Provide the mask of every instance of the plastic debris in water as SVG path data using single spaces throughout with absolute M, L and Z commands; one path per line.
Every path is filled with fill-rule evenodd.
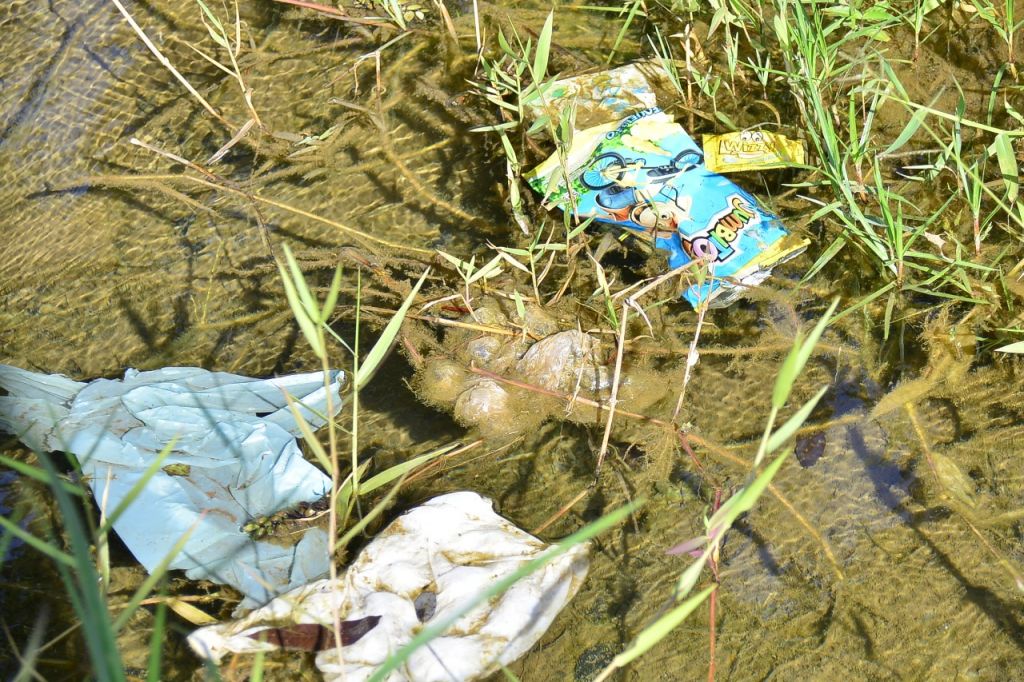
M 706 269 L 706 277 L 693 272 L 693 283 L 683 295 L 695 307 L 706 302 L 713 307 L 725 306 L 767 278 L 774 266 L 803 252 L 808 241 L 791 236 L 775 216 L 764 210 L 750 194 L 708 168 L 701 148 L 673 118 L 652 104 L 654 95 L 644 72 L 635 64 L 610 71 L 557 81 L 546 90 L 542 107 L 538 95 L 523 104 L 536 116 L 549 116 L 561 106 L 573 106 L 585 116 L 577 116 L 577 125 L 591 126 L 574 132 L 569 149 L 550 157 L 526 175 L 531 187 L 544 196 L 544 206 L 569 211 L 581 219 L 591 217 L 647 235 L 657 248 L 667 252 L 672 269 L 700 260 Z
M 185 533 L 191 534 L 169 568 L 185 570 L 188 577 L 232 585 L 246 596 L 240 608 L 256 606 L 281 593 L 328 573 L 327 531 L 312 524 L 283 540 L 260 540 L 245 529 L 253 520 L 320 499 L 330 488 L 330 479 L 303 458 L 296 439 L 301 436 L 285 394 L 289 394 L 302 406 L 298 409 L 313 429 L 325 424 L 326 394 L 322 372 L 261 380 L 195 368 L 167 368 L 144 372 L 128 369 L 123 380 L 101 379 L 87 383 L 0 365 L 0 384 L 10 395 L 0 397 L 0 428 L 15 434 L 29 447 L 39 452 L 62 451 L 75 455 L 96 499 L 105 500 L 108 513 L 131 495 L 137 497 L 114 522 L 114 529 L 147 571 L 156 568 Z M 335 413 L 342 407 L 338 392 L 344 375 L 332 371 L 330 388 Z M 161 452 L 171 443 L 171 449 L 149 481 L 138 486 Z
M 760 130 L 744 130 L 746 131 L 703 136 L 706 166 L 714 172 L 721 173 L 772 169 L 805 164 L 805 156 L 803 144 L 799 141 L 790 139 L 781 134 Z
M 342 578 L 313 582 L 276 599 L 240 620 L 204 627 L 191 634 L 188 642 L 200 656 L 217 661 L 229 653 L 250 653 L 281 648 L 284 642 L 300 642 L 316 654 L 316 664 L 328 681 L 365 681 L 388 657 L 410 641 L 423 627 L 446 620 L 490 587 L 544 553 L 550 547 L 494 513 L 491 501 L 473 492 L 458 492 L 436 497 L 401 516 L 379 534 L 358 556 Z M 487 599 L 458 619 L 447 632 L 414 652 L 406 662 L 387 677 L 388 682 L 426 682 L 481 679 L 525 654 L 540 638 L 581 585 L 589 566 L 586 545 L 579 545 L 516 582 L 501 595 Z M 342 619 L 342 652 L 333 648 L 335 613 Z

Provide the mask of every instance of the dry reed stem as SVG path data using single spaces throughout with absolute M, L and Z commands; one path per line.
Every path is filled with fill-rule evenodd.
M 615 364 L 612 381 L 612 388 L 607 407 L 608 414 L 596 465 L 595 477 L 599 478 L 602 465 L 607 453 L 617 402 L 621 373 L 622 361 L 624 353 L 624 344 L 629 307 L 629 300 L 623 302 L 620 320 L 620 326 L 617 338 L 617 347 L 615 359 Z
M 348 15 L 339 8 L 306 0 L 273 0 L 280 3 L 291 5 L 305 9 L 309 9 L 334 19 L 356 24 L 378 27 L 384 27 L 391 26 L 390 22 L 386 22 Z
M 684 403 L 686 390 L 692 375 L 692 368 L 696 365 L 699 358 L 697 347 L 705 317 L 707 306 L 701 303 L 698 310 L 698 317 L 696 329 L 693 336 L 686 356 L 684 374 L 682 387 L 672 416 L 672 421 L 675 422 Z
M 579 492 L 573 499 L 561 507 L 556 513 L 552 515 L 539 526 L 535 529 L 531 531 L 531 534 L 537 536 L 565 515 L 576 504 L 591 492 L 592 488 L 588 487 Z
M 165 174 L 130 176 L 105 175 L 89 176 L 82 179 L 84 183 L 113 186 L 138 185 L 155 185 L 166 182 L 179 182 L 186 181 L 212 189 L 229 193 L 303 217 L 329 226 L 359 239 L 378 244 L 396 250 L 429 255 L 433 255 L 433 251 L 385 240 L 366 233 L 333 220 L 317 215 L 282 202 L 227 185 L 182 174 L 178 175 Z
M 643 310 L 638 303 L 639 298 L 655 288 L 663 282 L 690 268 L 693 264 L 686 264 L 654 278 L 646 283 L 641 282 L 633 286 L 639 288 L 623 300 L 620 321 L 620 326 L 617 336 L 617 346 L 611 392 L 607 408 L 608 414 L 597 461 L 596 476 L 600 477 L 600 470 L 607 453 L 615 412 L 621 375 L 621 369 L 625 346 L 625 337 L 629 308 L 635 308 L 650 328 L 650 322 Z M 613 298 L 623 296 L 634 287 L 630 287 L 615 294 Z
M 215 118 L 230 129 L 238 128 L 231 123 L 212 107 L 195 89 L 185 77 L 178 71 L 149 38 L 145 32 L 135 21 L 119 0 L 111 0 L 111 1 L 151 52 L 165 68 L 169 70 L 172 74 L 201 105 Z

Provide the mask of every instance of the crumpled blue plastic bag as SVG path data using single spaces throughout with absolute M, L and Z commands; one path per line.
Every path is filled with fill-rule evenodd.
M 262 380 L 196 368 L 168 368 L 144 372 L 128 369 L 123 380 L 97 380 L 87 384 L 0 365 L 0 385 L 11 394 L 0 398 L 0 427 L 17 434 L 29 447 L 44 451 L 60 450 L 74 454 L 97 500 L 104 500 L 110 512 L 125 498 L 168 443 L 175 443 L 159 469 L 145 485 L 113 526 L 140 564 L 152 572 L 187 531 L 192 533 L 169 568 L 185 570 L 188 577 L 232 585 L 247 597 L 241 607 L 255 606 L 293 588 L 328 574 L 327 533 L 318 527 L 308 528 L 294 545 L 254 539 L 241 529 L 250 520 L 323 497 L 330 489 L 330 479 L 302 457 L 296 438 L 301 436 L 286 398 L 286 392 L 303 405 L 299 410 L 313 429 L 325 424 L 326 392 L 321 372 Z M 330 373 L 334 413 L 340 409 L 341 372 Z

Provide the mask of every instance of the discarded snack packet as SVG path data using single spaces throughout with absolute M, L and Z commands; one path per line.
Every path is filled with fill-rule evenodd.
M 804 148 L 802 143 L 779 134 L 761 130 L 746 130 L 718 135 L 704 135 L 705 165 L 714 172 L 721 173 L 772 169 L 804 164 L 805 160 Z
M 648 235 L 656 247 L 669 253 L 669 266 L 674 269 L 698 260 L 706 263 L 706 277 L 695 272 L 695 281 L 683 295 L 695 307 L 703 303 L 720 308 L 736 300 L 745 290 L 762 282 L 776 265 L 801 253 L 809 242 L 791 235 L 775 216 L 761 208 L 752 195 L 706 167 L 703 152 L 687 132 L 659 107 L 651 106 L 609 122 L 574 132 L 570 147 L 563 156 L 553 155 L 526 175 L 529 185 L 544 196 L 544 206 L 572 210 L 580 218 L 592 217 Z M 568 99 L 592 121 L 601 108 L 611 117 L 619 118 L 630 101 L 646 102 L 651 89 L 633 64 L 600 75 L 599 87 L 594 85 L 598 75 L 582 76 L 585 86 L 567 87 L 560 80 L 549 87 L 544 110 L 564 104 Z M 540 110 L 535 100 L 526 104 L 533 112 Z

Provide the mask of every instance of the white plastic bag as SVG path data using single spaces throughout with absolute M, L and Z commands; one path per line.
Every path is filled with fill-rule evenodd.
M 311 583 L 276 599 L 240 620 L 201 628 L 189 636 L 189 643 L 200 656 L 218 661 L 228 653 L 249 653 L 277 648 L 291 637 L 305 641 L 294 648 L 317 651 L 316 664 L 328 681 L 365 681 L 389 656 L 411 640 L 423 627 L 445 619 L 493 585 L 548 550 L 549 546 L 494 513 L 490 501 L 473 492 L 458 492 L 437 497 L 397 518 L 360 553 L 342 578 Z M 444 682 L 479 679 L 522 656 L 546 631 L 558 613 L 576 593 L 588 570 L 587 547 L 580 544 L 518 581 L 501 595 L 485 601 L 457 620 L 447 633 L 415 651 L 405 664 L 387 677 L 388 682 Z M 333 628 L 336 609 L 343 624 L 344 639 L 351 641 L 337 653 Z

